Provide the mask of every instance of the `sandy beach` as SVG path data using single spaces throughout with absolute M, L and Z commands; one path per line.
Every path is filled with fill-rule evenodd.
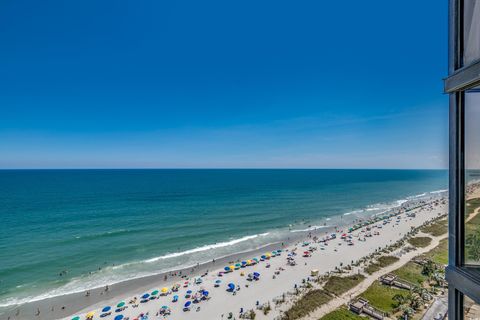
M 88 312 L 94 312 L 93 319 L 113 319 L 120 314 L 126 319 L 142 319 L 139 315 L 147 315 L 147 319 L 217 319 L 240 318 L 242 313 L 268 303 L 272 306 L 272 311 L 266 316 L 260 311 L 256 311 L 257 319 L 273 319 L 279 315 L 282 308 L 275 308 L 275 300 L 294 291 L 296 287 L 302 285 L 302 280 L 311 277 L 312 270 L 316 270 L 321 275 L 373 253 L 377 249 L 393 244 L 414 228 L 447 213 L 447 206 L 445 198 L 437 198 L 423 203 L 418 208 L 407 211 L 408 215 L 402 210 L 387 222 L 381 221 L 370 225 L 368 229 L 363 227 L 348 233 L 348 227 L 332 231 L 318 230 L 308 235 L 306 239 L 292 243 L 273 244 L 255 251 L 227 257 L 209 263 L 159 275 L 137 279 L 120 283 L 107 287 L 31 303 L 14 311 L 4 319 L 71 319 L 76 316 L 86 320 Z M 276 250 L 281 250 L 280 254 L 250 266 L 245 266 L 219 276 L 225 267 L 256 257 L 260 260 L 261 256 Z M 150 294 L 165 287 L 169 289 L 166 295 L 157 294 L 142 301 L 141 295 Z M 115 306 L 123 301 L 128 308 L 116 313 Z M 111 306 L 110 315 L 101 317 L 104 306 Z M 248 274 L 260 273 L 259 280 L 249 281 Z M 163 305 L 168 307 L 168 315 L 158 314 Z M 342 237 L 345 232 L 354 244 L 350 245 Z M 192 302 L 188 311 L 184 311 L 184 306 L 187 301 Z M 288 255 L 295 261 L 295 265 L 288 264 Z M 196 293 L 198 297 L 198 304 L 191 300 Z M 336 238 L 322 242 L 333 233 Z M 230 283 L 234 284 L 233 292 L 227 288 Z M 176 292 L 171 291 L 176 284 L 180 286 Z M 188 290 L 192 291 L 191 298 L 186 298 Z M 310 251 L 309 257 L 304 257 L 304 251 Z M 172 302 L 174 296 L 178 296 L 178 302 Z M 222 283 L 215 285 L 218 279 Z

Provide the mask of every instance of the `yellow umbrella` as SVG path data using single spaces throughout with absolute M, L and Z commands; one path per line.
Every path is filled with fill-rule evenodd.
M 167 293 L 168 291 L 168 289 L 169 288 L 165 287 L 161 289 L 162 294 L 163 293 Z
M 252 262 L 252 260 L 247 260 L 247 264 L 251 264 Z
M 228 267 L 232 270 L 236 269 L 235 268 L 235 267 L 236 266 L 232 265 Z
M 94 316 L 95 315 L 95 311 L 92 311 L 86 314 L 87 319 L 88 318 L 90 318 Z

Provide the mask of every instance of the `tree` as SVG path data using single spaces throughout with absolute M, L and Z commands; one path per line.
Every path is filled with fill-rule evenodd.
M 473 234 L 469 234 L 466 239 L 466 243 L 467 253 L 468 258 L 474 261 L 480 261 L 480 229 L 479 229 Z
M 435 263 L 429 260 L 423 265 L 422 272 L 422 274 L 428 277 L 430 277 L 434 274 L 436 270 L 436 266 Z
M 393 301 L 397 303 L 396 304 L 397 307 L 401 307 L 402 305 L 406 304 L 407 300 L 405 296 L 401 294 L 395 294 L 392 298 Z

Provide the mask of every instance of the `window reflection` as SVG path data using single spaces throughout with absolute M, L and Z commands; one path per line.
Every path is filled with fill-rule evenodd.
M 467 65 L 476 60 L 480 58 L 480 1 L 474 0 L 465 0 L 464 3 L 464 57 L 464 65 Z
M 465 93 L 465 181 L 466 185 L 465 202 L 465 256 L 464 263 L 470 265 L 480 265 L 480 197 L 480 88 L 476 88 Z
M 480 320 L 480 305 L 476 303 L 471 299 L 467 296 L 464 296 L 464 320 Z

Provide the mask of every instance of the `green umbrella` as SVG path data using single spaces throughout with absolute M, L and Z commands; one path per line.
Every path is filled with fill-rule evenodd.
M 76 316 L 71 319 L 72 320 L 80 320 L 80 317 L 78 316 Z
M 124 306 L 125 304 L 126 303 L 122 301 L 122 303 L 121 301 L 118 305 L 117 303 L 117 308 L 120 308 Z
M 156 295 L 160 292 L 158 290 L 154 290 L 151 294 L 152 295 Z

